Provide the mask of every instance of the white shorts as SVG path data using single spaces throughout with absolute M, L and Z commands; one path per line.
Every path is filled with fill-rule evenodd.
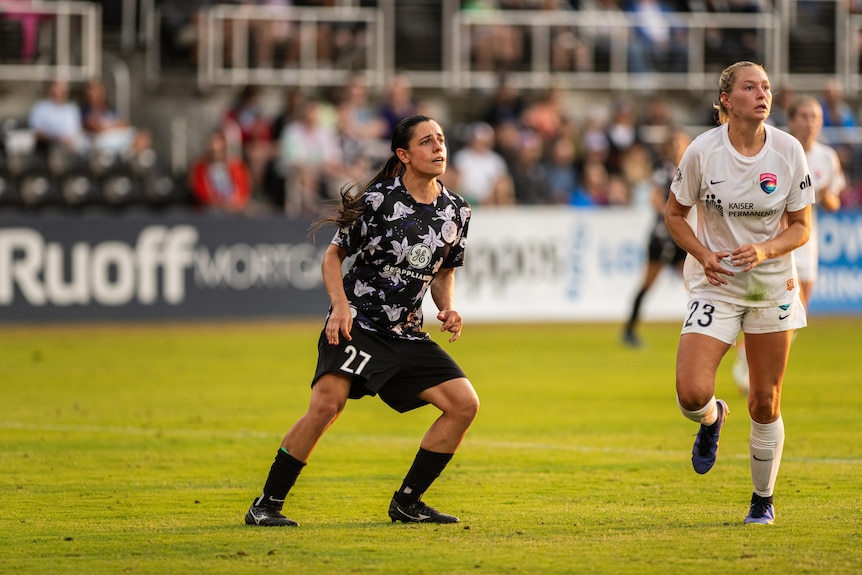
M 818 257 L 819 257 L 816 240 L 813 236 L 809 241 L 793 251 L 793 254 L 797 270 L 798 279 L 801 281 L 816 282 L 818 269 Z
M 720 300 L 713 300 L 703 297 L 692 297 L 688 303 L 688 312 L 683 324 L 681 334 L 696 333 L 709 336 L 731 345 L 734 344 L 740 331 L 752 334 L 781 332 L 803 328 L 807 325 L 807 317 L 797 290 L 794 300 L 788 304 L 765 307 L 744 306 Z

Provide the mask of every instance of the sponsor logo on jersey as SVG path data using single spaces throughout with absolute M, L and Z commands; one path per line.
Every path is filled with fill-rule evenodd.
M 714 212 L 718 214 L 723 217 L 724 215 L 724 209 L 721 202 L 721 199 L 717 198 L 715 194 L 707 194 L 707 195 L 704 201 L 704 205 L 707 210 Z
M 770 173 L 762 173 L 760 176 L 760 186 L 763 191 L 768 195 L 774 192 L 777 188 L 777 175 Z
M 407 259 L 408 263 L 415 268 L 425 268 L 430 264 L 432 257 L 431 249 L 426 244 L 416 244 L 410 248 Z

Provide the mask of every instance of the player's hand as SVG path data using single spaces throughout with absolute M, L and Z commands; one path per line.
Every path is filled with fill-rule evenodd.
M 731 255 L 731 262 L 736 266 L 741 267 L 744 272 L 751 270 L 766 259 L 766 255 L 759 244 L 746 244 L 736 249 Z
M 339 335 L 343 335 L 347 341 L 352 341 L 351 334 L 353 319 L 352 311 L 349 305 L 343 306 L 334 306 L 326 325 L 325 330 L 325 334 L 328 342 L 332 345 L 338 345 L 339 341 Z
M 453 335 L 449 340 L 450 343 L 459 339 L 462 328 L 462 318 L 458 312 L 454 310 L 442 310 L 437 315 L 437 319 L 442 322 L 440 332 L 450 331 Z
M 705 276 L 711 285 L 718 286 L 728 284 L 728 280 L 723 276 L 735 276 L 734 272 L 728 269 L 722 264 L 722 260 L 732 255 L 728 252 L 711 252 L 701 263 L 704 269 Z

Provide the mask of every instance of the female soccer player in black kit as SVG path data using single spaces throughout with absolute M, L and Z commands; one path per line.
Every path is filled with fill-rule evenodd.
M 322 265 L 323 280 L 331 305 L 318 344 L 319 353 L 309 408 L 285 435 L 260 496 L 254 500 L 245 517 L 246 524 L 266 526 L 294 526 L 298 523 L 281 514 L 283 503 L 319 439 L 344 409 L 347 400 L 377 394 L 391 407 L 401 413 L 429 403 L 442 411 L 425 435 L 413 463 L 391 501 L 388 512 L 391 521 L 453 523 L 459 519 L 429 507 L 420 498 L 448 464 L 478 412 L 479 400 L 472 386 L 456 362 L 423 331 L 422 301 L 429 286 L 442 330 L 451 333 L 450 343 L 461 337 L 462 317 L 454 308 L 454 270 L 462 264 L 471 208 L 464 199 L 445 188 L 438 179 L 446 170 L 447 150 L 441 125 L 429 117 L 417 115 L 403 119 L 394 130 L 391 143 L 392 156 L 369 183 L 360 187 L 356 195 L 345 189 L 339 214 L 323 223 L 333 223 L 339 228 L 325 253 Z M 357 258 L 343 276 L 342 263 L 349 255 Z

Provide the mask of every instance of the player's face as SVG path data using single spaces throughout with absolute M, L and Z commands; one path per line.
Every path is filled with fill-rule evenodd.
M 789 127 L 792 134 L 801 140 L 817 139 L 822 129 L 823 123 L 822 110 L 819 105 L 813 102 L 809 102 L 800 106 L 797 110 L 795 115 L 789 122 Z
M 414 128 L 413 134 L 408 147 L 401 156 L 403 162 L 417 174 L 432 177 L 437 177 L 445 174 L 447 159 L 447 152 L 444 135 L 442 129 L 434 120 L 417 124 Z
M 745 121 L 763 121 L 768 118 L 772 104 L 772 93 L 768 77 L 764 71 L 755 66 L 740 68 L 736 73 L 736 78 L 730 92 L 724 92 L 721 96 L 730 115 Z

